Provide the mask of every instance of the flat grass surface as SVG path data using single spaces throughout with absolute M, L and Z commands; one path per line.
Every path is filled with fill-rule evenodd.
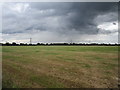
M 118 84 L 118 47 L 116 46 L 3 46 L 2 49 L 2 54 L 3 80 L 3 88 L 109 88 L 117 88 Z

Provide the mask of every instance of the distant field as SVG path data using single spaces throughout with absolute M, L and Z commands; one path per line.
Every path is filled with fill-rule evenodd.
M 118 84 L 118 47 L 116 46 L 3 46 L 3 51 L 2 63 L 3 61 L 2 67 L 3 65 L 3 88 L 79 88 L 109 88 L 107 87 L 113 88 L 117 88 Z

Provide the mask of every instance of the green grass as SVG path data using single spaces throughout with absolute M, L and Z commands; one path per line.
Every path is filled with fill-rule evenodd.
M 3 68 L 3 88 L 54 88 L 78 88 L 76 87 L 83 88 L 104 88 L 109 87 L 116 88 L 118 83 L 117 82 L 116 78 L 118 77 L 118 47 L 116 46 L 3 46 L 2 48 L 2 52 L 3 58 L 2 56 Z
M 35 75 L 30 78 L 33 82 L 35 82 L 45 87 L 56 88 L 60 88 L 58 87 L 64 88 L 64 84 L 62 84 L 62 83 L 57 81 L 57 80 L 52 77 L 48 76 L 43 76 L 45 75 L 41 76 L 37 76 Z

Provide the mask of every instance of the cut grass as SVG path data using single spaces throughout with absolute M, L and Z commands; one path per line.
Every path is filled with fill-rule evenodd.
M 35 75 L 29 78 L 32 80 L 32 81 L 37 83 L 43 86 L 43 87 L 56 88 L 60 88 L 58 87 L 64 88 L 64 84 L 61 83 L 54 78 L 53 77 L 42 75 L 44 76 L 37 76 Z
M 64 46 L 3 46 L 3 74 L 3 88 L 32 88 L 65 88 L 63 87 L 70 88 L 79 88 L 77 87 L 84 88 L 112 88 L 116 88 L 118 83 L 116 79 L 114 79 L 118 77 L 118 51 L 118 47 L 114 46 Z

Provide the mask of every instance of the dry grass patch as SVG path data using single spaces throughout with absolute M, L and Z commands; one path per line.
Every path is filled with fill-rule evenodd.
M 15 87 L 19 88 L 20 87 L 25 88 L 29 87 L 38 88 L 65 88 L 63 87 L 70 88 L 78 88 L 76 87 L 85 88 L 116 88 L 118 83 L 117 81 L 118 79 L 118 72 L 117 74 L 118 66 L 117 68 L 118 63 L 117 58 L 118 60 L 118 56 L 116 47 L 86 47 L 74 46 L 70 47 L 62 46 L 54 46 L 56 47 L 50 46 L 46 47 L 40 46 L 42 47 L 38 46 L 28 47 L 25 46 L 21 47 L 3 47 L 3 87 L 10 87 L 15 88 Z

